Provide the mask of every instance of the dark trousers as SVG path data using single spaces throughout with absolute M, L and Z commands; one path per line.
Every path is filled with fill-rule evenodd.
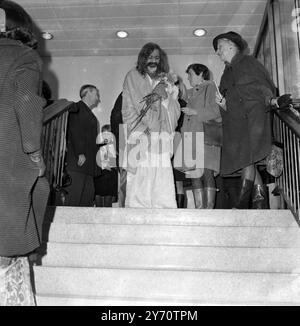
M 68 171 L 72 181 L 70 186 L 66 187 L 67 192 L 65 202 L 65 206 L 80 206 L 89 207 L 94 206 L 94 199 L 95 193 L 94 184 L 94 180 L 93 176 L 88 175 L 73 171 Z
M 118 197 L 119 207 L 125 207 L 126 192 L 127 178 L 127 172 L 125 169 L 121 168 L 120 169 L 120 183 Z

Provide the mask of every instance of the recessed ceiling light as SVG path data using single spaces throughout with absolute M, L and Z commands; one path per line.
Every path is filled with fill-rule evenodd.
M 42 32 L 41 35 L 42 33 L 42 38 L 46 40 L 50 40 L 54 37 L 53 36 L 51 33 L 47 32 Z
M 117 37 L 121 38 L 125 38 L 128 37 L 129 34 L 127 34 L 129 33 L 123 30 L 118 31 L 116 33 Z
M 193 32 L 194 35 L 198 37 L 204 36 L 206 34 L 206 30 L 202 28 L 198 28 L 200 29 L 195 29 Z

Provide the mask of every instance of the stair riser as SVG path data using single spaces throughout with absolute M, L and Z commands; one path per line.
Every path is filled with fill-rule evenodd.
M 145 307 L 154 306 L 206 306 L 208 305 L 221 306 L 254 305 L 252 306 L 273 305 L 285 305 L 289 306 L 298 304 L 287 302 L 276 302 L 272 303 L 262 302 L 240 302 L 230 301 L 223 302 L 195 301 L 173 301 L 172 299 L 166 300 L 143 300 L 142 298 L 134 300 L 135 299 L 111 298 L 110 297 L 104 298 L 98 298 L 92 299 L 89 297 L 76 298 L 72 297 L 61 297 L 41 296 L 36 296 L 37 305 L 40 306 L 142 306 L 147 306 Z
M 50 227 L 49 242 L 83 243 L 116 244 L 148 244 L 171 245 L 212 246 L 232 246 L 255 247 L 300 247 L 300 231 L 296 228 L 269 228 L 261 227 L 257 228 L 243 227 L 224 227 L 174 226 L 152 225 L 116 225 L 82 224 L 57 224 L 53 223 Z
M 54 218 L 53 213 L 54 208 L 49 208 L 47 215 L 46 220 L 53 220 L 57 223 L 61 224 L 68 223 L 78 223 L 83 224 L 87 223 L 100 224 L 104 223 L 113 224 L 136 224 L 183 225 L 204 225 L 227 226 L 270 226 L 297 227 L 293 216 L 290 211 L 286 210 L 206 210 L 184 209 L 153 209 L 115 208 L 61 207 L 56 207 Z
M 48 254 L 43 258 L 42 263 L 45 266 L 107 268 L 165 269 L 213 271 L 270 272 L 283 272 L 300 271 L 300 260 L 299 249 L 282 249 L 272 248 L 268 249 L 250 248 L 183 247 L 169 246 L 146 246 L 110 245 L 56 244 L 48 244 Z
M 36 290 L 38 295 L 45 295 L 49 293 L 53 295 L 81 296 L 118 297 L 148 298 L 149 300 L 166 299 L 171 298 L 178 301 L 185 300 L 200 300 L 206 302 L 234 301 L 239 302 L 300 302 L 300 275 L 252 273 L 219 273 L 160 271 L 116 270 L 84 269 L 35 267 Z

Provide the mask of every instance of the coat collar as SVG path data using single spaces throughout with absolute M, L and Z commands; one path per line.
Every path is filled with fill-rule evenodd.
M 235 65 L 241 61 L 241 60 L 246 56 L 240 53 L 238 53 L 232 58 L 231 63 L 229 63 L 225 66 L 227 67 L 231 67 Z

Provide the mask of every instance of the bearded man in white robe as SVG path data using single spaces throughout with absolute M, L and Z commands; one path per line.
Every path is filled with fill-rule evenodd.
M 173 148 L 173 141 L 174 133 L 180 113 L 180 107 L 177 99 L 178 93 L 177 87 L 168 79 L 169 67 L 166 53 L 156 44 L 148 43 L 143 46 L 138 56 L 137 66 L 128 72 L 124 80 L 122 110 L 123 121 L 127 135 L 125 151 L 122 156 L 123 167 L 127 170 L 127 179 L 125 207 L 156 208 L 177 208 L 174 181 L 171 160 Z

